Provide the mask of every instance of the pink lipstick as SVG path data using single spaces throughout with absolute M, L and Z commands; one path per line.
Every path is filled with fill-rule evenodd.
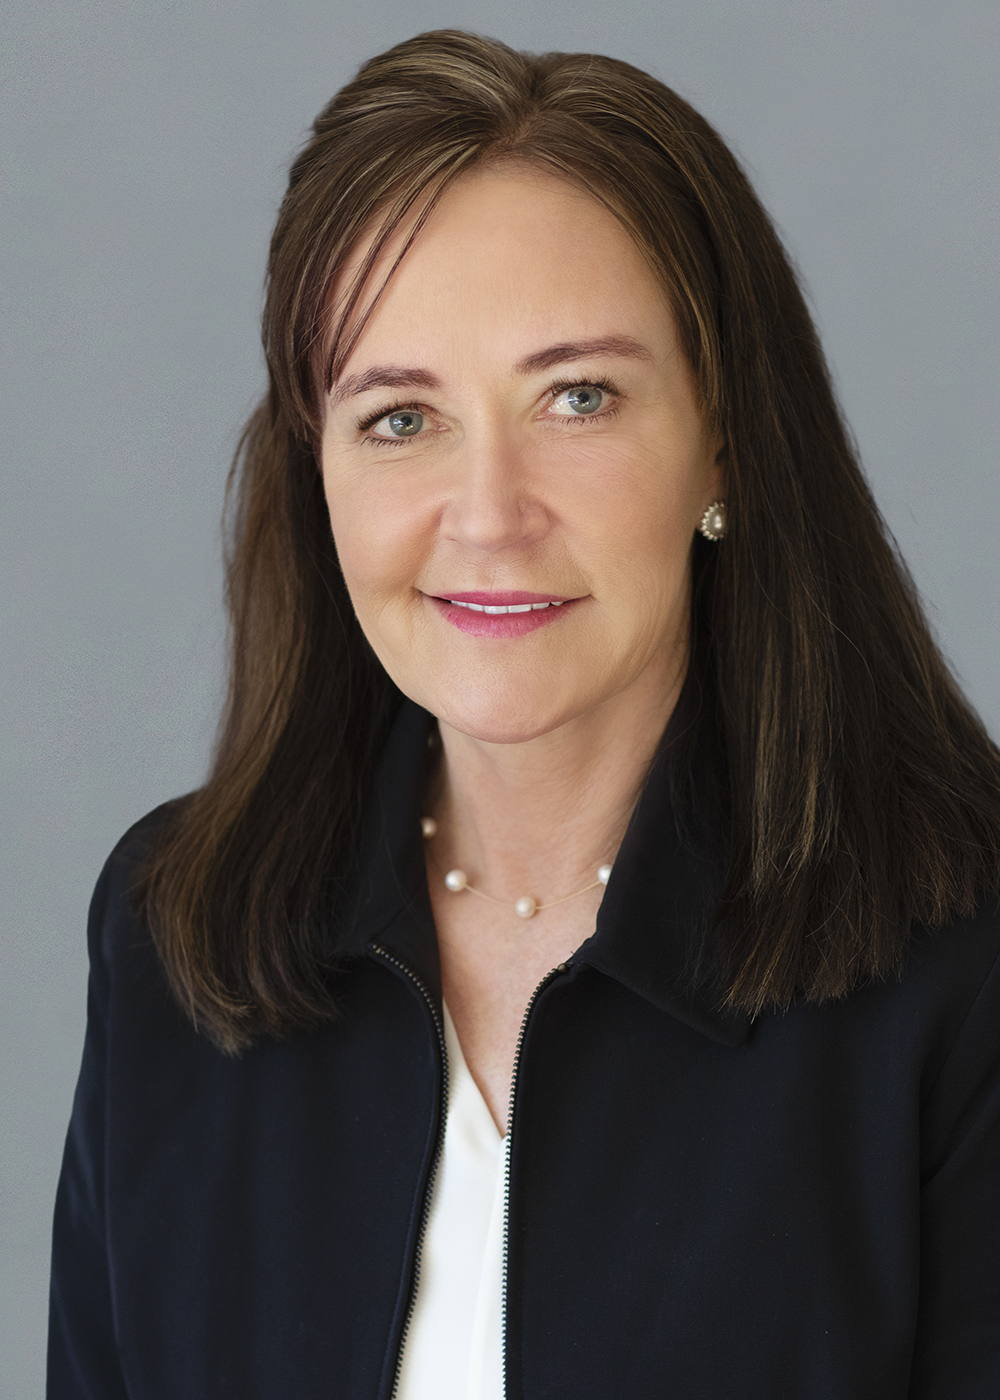
M 557 595 L 516 591 L 464 591 L 444 596 L 433 597 L 432 601 L 446 619 L 466 634 L 479 637 L 504 638 L 519 637 L 551 623 L 580 600 Z

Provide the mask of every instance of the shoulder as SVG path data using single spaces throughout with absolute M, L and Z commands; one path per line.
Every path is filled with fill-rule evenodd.
M 924 1047 L 921 1081 L 923 1105 L 937 1108 L 944 1121 L 952 1122 L 962 1106 L 978 1098 L 986 1082 L 1000 1082 L 1000 899 L 994 896 L 983 900 L 975 912 L 936 929 L 916 928 L 895 994 L 897 1009 L 896 1029 L 903 1040 L 913 1035 Z
M 990 1005 L 994 1012 L 994 1038 L 1000 1051 L 1000 898 L 992 896 L 982 899 L 974 911 L 938 927 L 914 926 L 900 971 L 861 990 L 860 999 L 874 1013 L 888 1016 L 895 1024 L 898 1035 L 915 1036 L 934 1049 L 929 1056 L 929 1066 L 944 1060 L 961 1036 L 974 1009 Z
M 137 942 L 148 943 L 149 937 L 144 920 L 138 910 L 144 873 L 159 839 L 188 799 L 181 797 L 162 804 L 148 813 L 126 831 L 111 851 L 98 878 L 91 901 L 88 922 L 88 940 L 92 970 L 109 969 L 115 958 L 116 949 L 126 943 L 133 948 Z
M 919 1079 L 922 1132 L 922 1169 L 925 1181 L 932 1181 L 947 1161 L 957 1170 L 962 1152 L 994 1160 L 1000 1148 L 1000 902 L 994 897 L 983 901 L 975 913 L 934 931 L 916 930 L 902 980 L 906 1021 L 898 1027 L 903 1036 L 914 1035 L 926 1046 Z
M 1000 901 L 994 897 L 982 900 L 974 912 L 934 928 L 914 926 L 901 967 L 882 976 L 871 977 L 846 996 L 817 1003 L 802 1003 L 756 1022 L 756 1033 L 775 1037 L 793 1058 L 815 1051 L 831 1056 L 831 1063 L 859 1075 L 859 1087 L 870 1075 L 882 1075 L 885 1083 L 908 1084 L 924 1102 L 937 1084 L 948 1086 L 952 1104 L 975 1085 L 981 1075 L 1000 1072 Z
M 982 900 L 974 912 L 936 928 L 916 927 L 913 932 L 903 968 L 903 981 L 912 983 L 917 991 L 936 1000 L 944 995 L 960 1015 L 963 1007 L 967 1010 L 978 997 L 1000 981 L 1000 898 L 994 895 Z

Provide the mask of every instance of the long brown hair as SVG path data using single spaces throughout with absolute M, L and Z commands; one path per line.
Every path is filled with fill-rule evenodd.
M 271 389 L 246 429 L 231 476 L 228 583 L 232 646 L 231 687 L 207 784 L 175 807 L 160 833 L 139 890 L 163 962 L 182 1004 L 224 1048 L 318 1023 L 332 1014 L 333 991 L 319 930 L 351 860 L 359 812 L 399 696 L 368 647 L 353 614 L 334 551 L 316 457 L 323 388 L 351 348 L 328 312 L 331 280 L 363 233 L 378 230 L 356 287 L 402 220 L 417 223 L 457 175 L 487 161 L 514 157 L 575 181 L 619 217 L 666 285 L 706 413 L 727 442 L 729 533 L 722 546 L 696 545 L 693 641 L 701 729 L 710 728 L 724 759 L 729 875 L 713 937 L 712 972 L 727 1003 L 754 1011 L 801 997 L 819 1002 L 898 966 L 912 921 L 933 925 L 972 909 L 979 894 L 1000 885 L 1000 756 L 944 665 L 852 451 L 805 302 L 776 233 L 735 160 L 713 129 L 677 95 L 645 73 L 608 57 L 574 54 L 527 55 L 462 31 L 423 34 L 370 61 L 317 118 L 312 138 L 294 163 L 271 246 L 264 331 Z

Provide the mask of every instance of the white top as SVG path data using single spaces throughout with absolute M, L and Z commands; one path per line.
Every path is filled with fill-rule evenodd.
M 466 1065 L 447 1006 L 444 1015 L 449 1084 L 445 1132 L 424 1235 L 416 1297 L 403 1352 L 396 1400 L 503 1400 L 502 1331 L 502 1250 L 504 1215 L 505 1143 Z

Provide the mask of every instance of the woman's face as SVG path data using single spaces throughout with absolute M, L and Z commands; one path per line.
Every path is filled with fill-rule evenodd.
M 326 402 L 321 456 L 326 496 L 341 567 L 362 629 L 397 687 L 450 726 L 483 741 L 512 743 L 549 733 L 631 691 L 673 689 L 686 663 L 690 547 L 700 515 L 722 490 L 717 445 L 706 428 L 666 296 L 622 226 L 595 200 L 560 179 L 528 170 L 498 168 L 465 178 L 448 191 L 394 274 Z

